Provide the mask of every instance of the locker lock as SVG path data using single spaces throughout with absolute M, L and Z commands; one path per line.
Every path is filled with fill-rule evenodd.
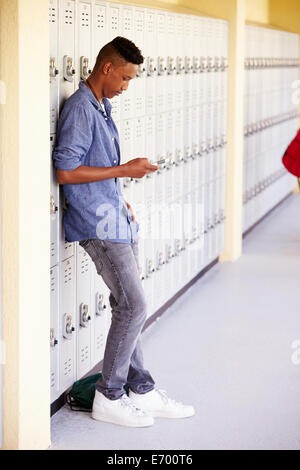
M 191 57 L 186 56 L 185 59 L 185 73 L 190 73 L 192 70 L 192 61 Z
M 147 266 L 146 264 L 147 270 L 147 277 L 148 277 L 153 273 L 155 272 L 155 268 L 153 267 L 153 263 L 151 259 L 148 259 L 147 262 Z
M 165 75 L 165 74 L 167 70 L 166 64 L 165 62 L 165 58 L 160 56 L 158 58 L 158 75 Z
M 176 71 L 176 68 L 175 61 L 174 57 L 172 57 L 168 56 L 167 61 L 167 66 L 168 74 L 171 75 Z
M 89 60 L 87 57 L 81 56 L 80 61 L 80 76 L 82 80 L 86 80 L 91 73 L 91 69 L 89 67 Z
M 209 56 L 208 59 L 208 71 L 210 72 L 215 70 L 215 65 L 214 58 Z
M 177 165 L 183 162 L 183 156 L 182 151 L 183 150 L 179 149 L 177 151 Z
M 208 66 L 207 58 L 205 57 L 201 57 L 201 72 L 207 72 Z
M 50 197 L 50 214 L 53 214 L 58 211 L 58 207 L 55 204 L 55 202 L 53 194 L 51 192 Z
M 56 77 L 59 73 L 58 69 L 55 66 L 55 58 L 51 57 L 50 56 L 50 61 L 49 72 L 50 78 L 56 78 Z
M 167 250 L 167 262 L 169 262 L 174 256 L 173 252 L 172 254 L 172 249 L 171 245 L 168 245 Z
M 149 76 L 153 76 L 156 71 L 155 61 L 154 58 L 150 57 L 148 57 L 147 60 L 147 75 Z
M 208 142 L 208 147 L 207 152 L 209 153 L 213 153 L 215 150 L 215 148 L 213 144 L 213 140 L 211 138 Z
M 222 68 L 225 72 L 228 68 L 228 64 L 229 66 L 228 62 L 228 58 L 226 57 L 222 57 Z
M 224 133 L 222 136 L 222 146 L 226 146 L 227 144 L 227 137 Z
M 161 265 L 162 266 L 165 264 L 163 254 L 161 251 L 158 256 L 158 268 L 159 270 Z
M 75 329 L 72 325 L 72 315 L 66 313 L 63 318 L 63 335 L 66 339 L 70 339 L 72 338 L 72 334 Z
M 217 57 L 215 58 L 215 62 L 216 70 L 217 72 L 222 70 L 222 59 L 221 57 Z
M 143 280 L 145 279 L 143 275 L 142 274 L 142 268 L 140 265 L 138 268 L 140 279 Z
M 192 154 L 191 149 L 191 148 L 192 147 L 188 146 L 187 145 L 185 153 L 185 157 L 184 161 L 186 162 L 190 159 Z
M 198 73 L 200 71 L 201 65 L 200 58 L 198 56 L 194 56 L 193 59 L 193 71 L 194 73 Z
M 56 339 L 55 338 L 54 332 L 54 328 L 51 328 L 50 331 L 50 347 L 55 347 L 56 344 L 58 344 L 58 340 Z
M 185 66 L 184 68 L 184 62 L 183 57 L 181 57 L 177 56 L 176 60 L 176 64 L 177 74 L 182 74 L 184 70 Z
M 65 55 L 63 59 L 63 71 L 64 71 L 63 75 L 65 80 L 71 82 L 73 82 L 73 77 L 75 74 L 75 70 L 73 67 L 73 62 L 72 58 L 66 55 Z
M 207 147 L 207 145 L 205 141 L 202 141 L 201 144 L 201 154 L 204 154 L 208 152 Z
M 106 305 L 104 303 L 104 295 L 97 292 L 96 297 L 96 315 L 102 316 L 104 310 L 106 309 Z
M 169 152 L 168 155 L 166 163 L 166 168 L 169 169 L 174 165 L 175 165 L 174 156 L 175 155 L 171 152 Z
M 194 144 L 193 149 L 193 154 L 194 156 L 198 156 L 200 155 L 199 146 L 198 144 Z
M 146 71 L 145 65 L 143 64 L 139 64 L 138 66 L 138 70 L 136 76 L 139 77 L 143 77 Z
M 175 245 L 175 251 L 177 256 L 183 248 L 182 248 L 181 244 L 181 240 L 177 239 L 176 238 Z
M 88 325 L 88 321 L 92 319 L 91 318 L 88 314 L 88 305 L 83 303 L 81 303 L 80 308 L 80 325 L 83 327 L 87 327 Z

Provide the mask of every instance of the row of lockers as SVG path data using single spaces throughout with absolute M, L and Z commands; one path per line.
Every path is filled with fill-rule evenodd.
M 228 23 L 220 20 L 180 14 L 93 0 L 50 0 L 49 15 L 51 29 L 50 48 L 50 112 L 51 134 L 55 133 L 59 110 L 67 97 L 76 90 L 80 79 L 86 79 L 93 68 L 97 55 L 102 46 L 119 34 L 130 39 L 139 46 L 145 58 L 137 77 L 123 96 L 112 99 L 113 116 L 116 121 L 142 116 L 198 104 L 224 99 L 227 93 L 226 71 L 228 66 Z
M 244 205 L 243 216 L 243 228 L 244 232 L 260 219 L 295 187 L 295 178 L 286 172 L 282 165 L 282 157 L 288 145 L 295 135 L 298 127 L 298 106 L 295 97 L 295 86 L 298 82 L 299 75 L 300 35 L 270 29 L 251 26 L 246 26 L 245 95 L 244 133 L 245 137 L 244 145 L 243 200 Z
M 292 102 L 293 92 L 299 78 L 299 72 L 300 40 L 299 35 L 282 31 L 275 30 L 251 26 L 246 26 L 245 79 L 245 125 L 251 125 L 274 116 L 278 116 L 291 111 L 291 109 L 297 104 Z
M 140 226 L 139 241 L 140 275 L 146 297 L 149 317 L 224 250 L 227 89 L 227 66 L 228 24 L 222 21 L 170 13 L 103 2 L 51 1 L 50 6 L 51 35 L 50 68 L 51 111 L 51 150 L 55 144 L 56 122 L 59 108 L 67 97 L 75 91 L 79 80 L 83 78 L 82 53 L 86 59 L 90 50 L 91 65 L 101 46 L 117 35 L 122 35 L 134 40 L 145 56 L 145 62 L 124 97 L 112 99 L 114 119 L 119 129 L 121 145 L 121 163 L 133 158 L 146 155 L 152 162 L 166 157 L 166 164 L 157 172 L 139 180 L 122 178 L 124 198 L 131 203 Z M 63 225 L 64 198 L 57 185 L 54 168 L 51 166 L 51 319 L 51 402 L 102 359 L 110 318 L 109 292 L 101 277 L 97 275 L 92 262 L 78 243 L 65 243 Z M 65 55 L 72 58 L 74 81 L 66 80 Z M 86 21 L 81 23 L 84 14 Z

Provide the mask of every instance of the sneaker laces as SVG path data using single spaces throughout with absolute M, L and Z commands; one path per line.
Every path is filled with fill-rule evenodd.
M 158 392 L 165 404 L 167 404 L 169 403 L 176 406 L 186 406 L 181 402 L 179 402 L 169 397 L 168 396 L 166 391 L 162 389 L 156 389 L 157 393 Z
M 146 413 L 140 408 L 138 408 L 126 394 L 123 394 L 123 395 L 120 399 L 121 406 L 127 407 L 130 411 L 131 413 L 139 415 L 143 415 Z

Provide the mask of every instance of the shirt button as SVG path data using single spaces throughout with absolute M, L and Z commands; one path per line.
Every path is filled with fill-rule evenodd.
M 114 160 L 113 163 L 116 163 L 116 160 Z
M 105 120 L 108 120 L 107 116 L 106 118 L 105 116 Z
M 114 137 L 112 137 L 112 141 L 114 141 Z

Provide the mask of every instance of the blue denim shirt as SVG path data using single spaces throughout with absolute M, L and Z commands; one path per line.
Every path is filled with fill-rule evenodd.
M 58 122 L 56 146 L 52 155 L 55 168 L 63 170 L 73 170 L 80 166 L 103 167 L 112 167 L 120 164 L 120 147 L 118 131 L 111 115 L 111 105 L 108 99 L 102 98 L 106 114 L 100 104 L 88 87 L 81 80 L 77 91 L 66 100 Z M 63 216 L 66 240 L 70 242 L 88 239 L 99 239 L 124 243 L 133 243 L 136 239 L 140 224 L 132 221 L 131 213 L 127 207 L 121 191 L 119 178 L 112 178 L 104 180 L 77 184 L 63 184 L 63 190 L 65 195 L 67 208 Z

